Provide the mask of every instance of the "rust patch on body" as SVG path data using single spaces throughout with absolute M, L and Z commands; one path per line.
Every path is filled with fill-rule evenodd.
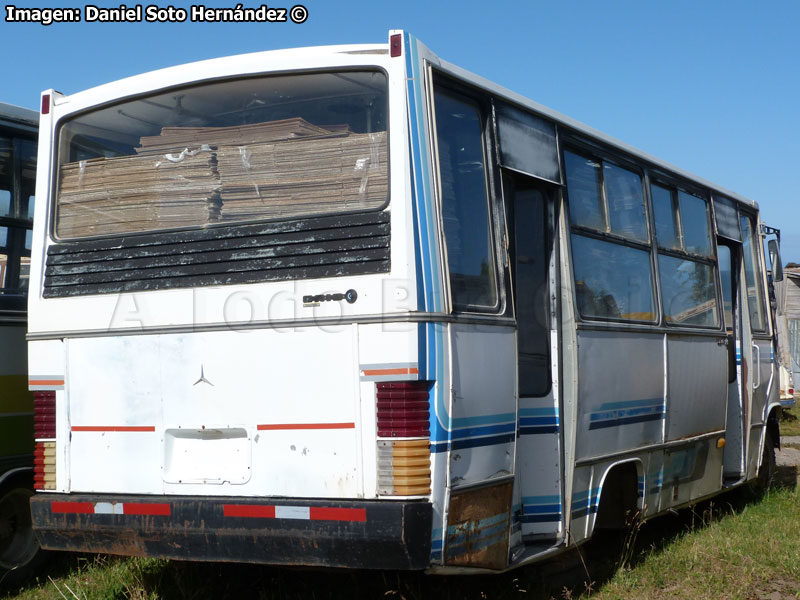
M 513 483 L 509 481 L 503 483 L 455 493 L 451 496 L 445 540 L 445 560 L 447 565 L 469 566 L 493 569 L 504 569 L 508 563 L 508 551 Z

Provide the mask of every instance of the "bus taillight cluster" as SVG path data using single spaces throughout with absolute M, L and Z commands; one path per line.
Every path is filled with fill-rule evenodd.
M 34 489 L 39 490 L 55 490 L 55 448 L 56 426 L 56 393 L 52 391 L 36 391 L 34 395 L 34 432 L 36 440 L 34 462 Z
M 378 443 L 378 486 L 380 494 L 409 496 L 430 494 L 431 480 L 430 453 L 430 402 L 429 395 L 430 381 L 408 381 L 404 382 L 382 382 L 376 384 Z

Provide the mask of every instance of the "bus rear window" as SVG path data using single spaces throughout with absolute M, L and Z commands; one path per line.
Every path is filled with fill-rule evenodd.
M 388 200 L 386 76 L 377 70 L 262 77 L 195 86 L 138 99 L 80 115 L 61 126 L 60 137 L 55 231 L 58 238 L 84 238 L 262 220 L 287 219 L 381 209 Z

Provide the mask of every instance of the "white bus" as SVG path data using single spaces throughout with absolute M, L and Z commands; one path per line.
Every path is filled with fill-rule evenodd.
M 199 62 L 140 75 L 65 97 L 53 90 L 43 92 L 39 165 L 29 309 L 30 386 L 56 421 L 36 434 L 44 458 L 32 507 L 34 525 L 45 548 L 217 561 L 441 571 L 502 570 L 535 561 L 587 540 L 597 528 L 620 526 L 634 514 L 645 519 L 771 473 L 778 436 L 778 398 L 757 205 L 439 59 L 411 35 L 392 30 L 388 43 L 273 51 Z
M 38 114 L 34 111 L 0 102 L 0 582 L 19 580 L 33 569 L 38 550 L 38 545 L 31 526 L 29 499 L 33 493 L 33 451 L 34 415 L 33 396 L 27 387 L 26 302 L 30 256 L 36 168 Z

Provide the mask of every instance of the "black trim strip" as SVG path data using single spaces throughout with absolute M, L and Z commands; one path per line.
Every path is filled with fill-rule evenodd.
M 384 211 L 347 216 L 312 218 L 293 221 L 123 237 L 116 240 L 95 240 L 51 245 L 48 250 L 43 294 L 45 298 L 235 284 L 296 279 L 324 278 L 386 272 L 390 271 L 390 248 L 389 213 Z
M 596 421 L 591 423 L 589 427 L 590 430 L 607 428 L 622 425 L 638 423 L 656 420 L 660 420 L 664 418 L 664 412 L 660 412 L 656 414 L 644 415 L 601 421 Z

